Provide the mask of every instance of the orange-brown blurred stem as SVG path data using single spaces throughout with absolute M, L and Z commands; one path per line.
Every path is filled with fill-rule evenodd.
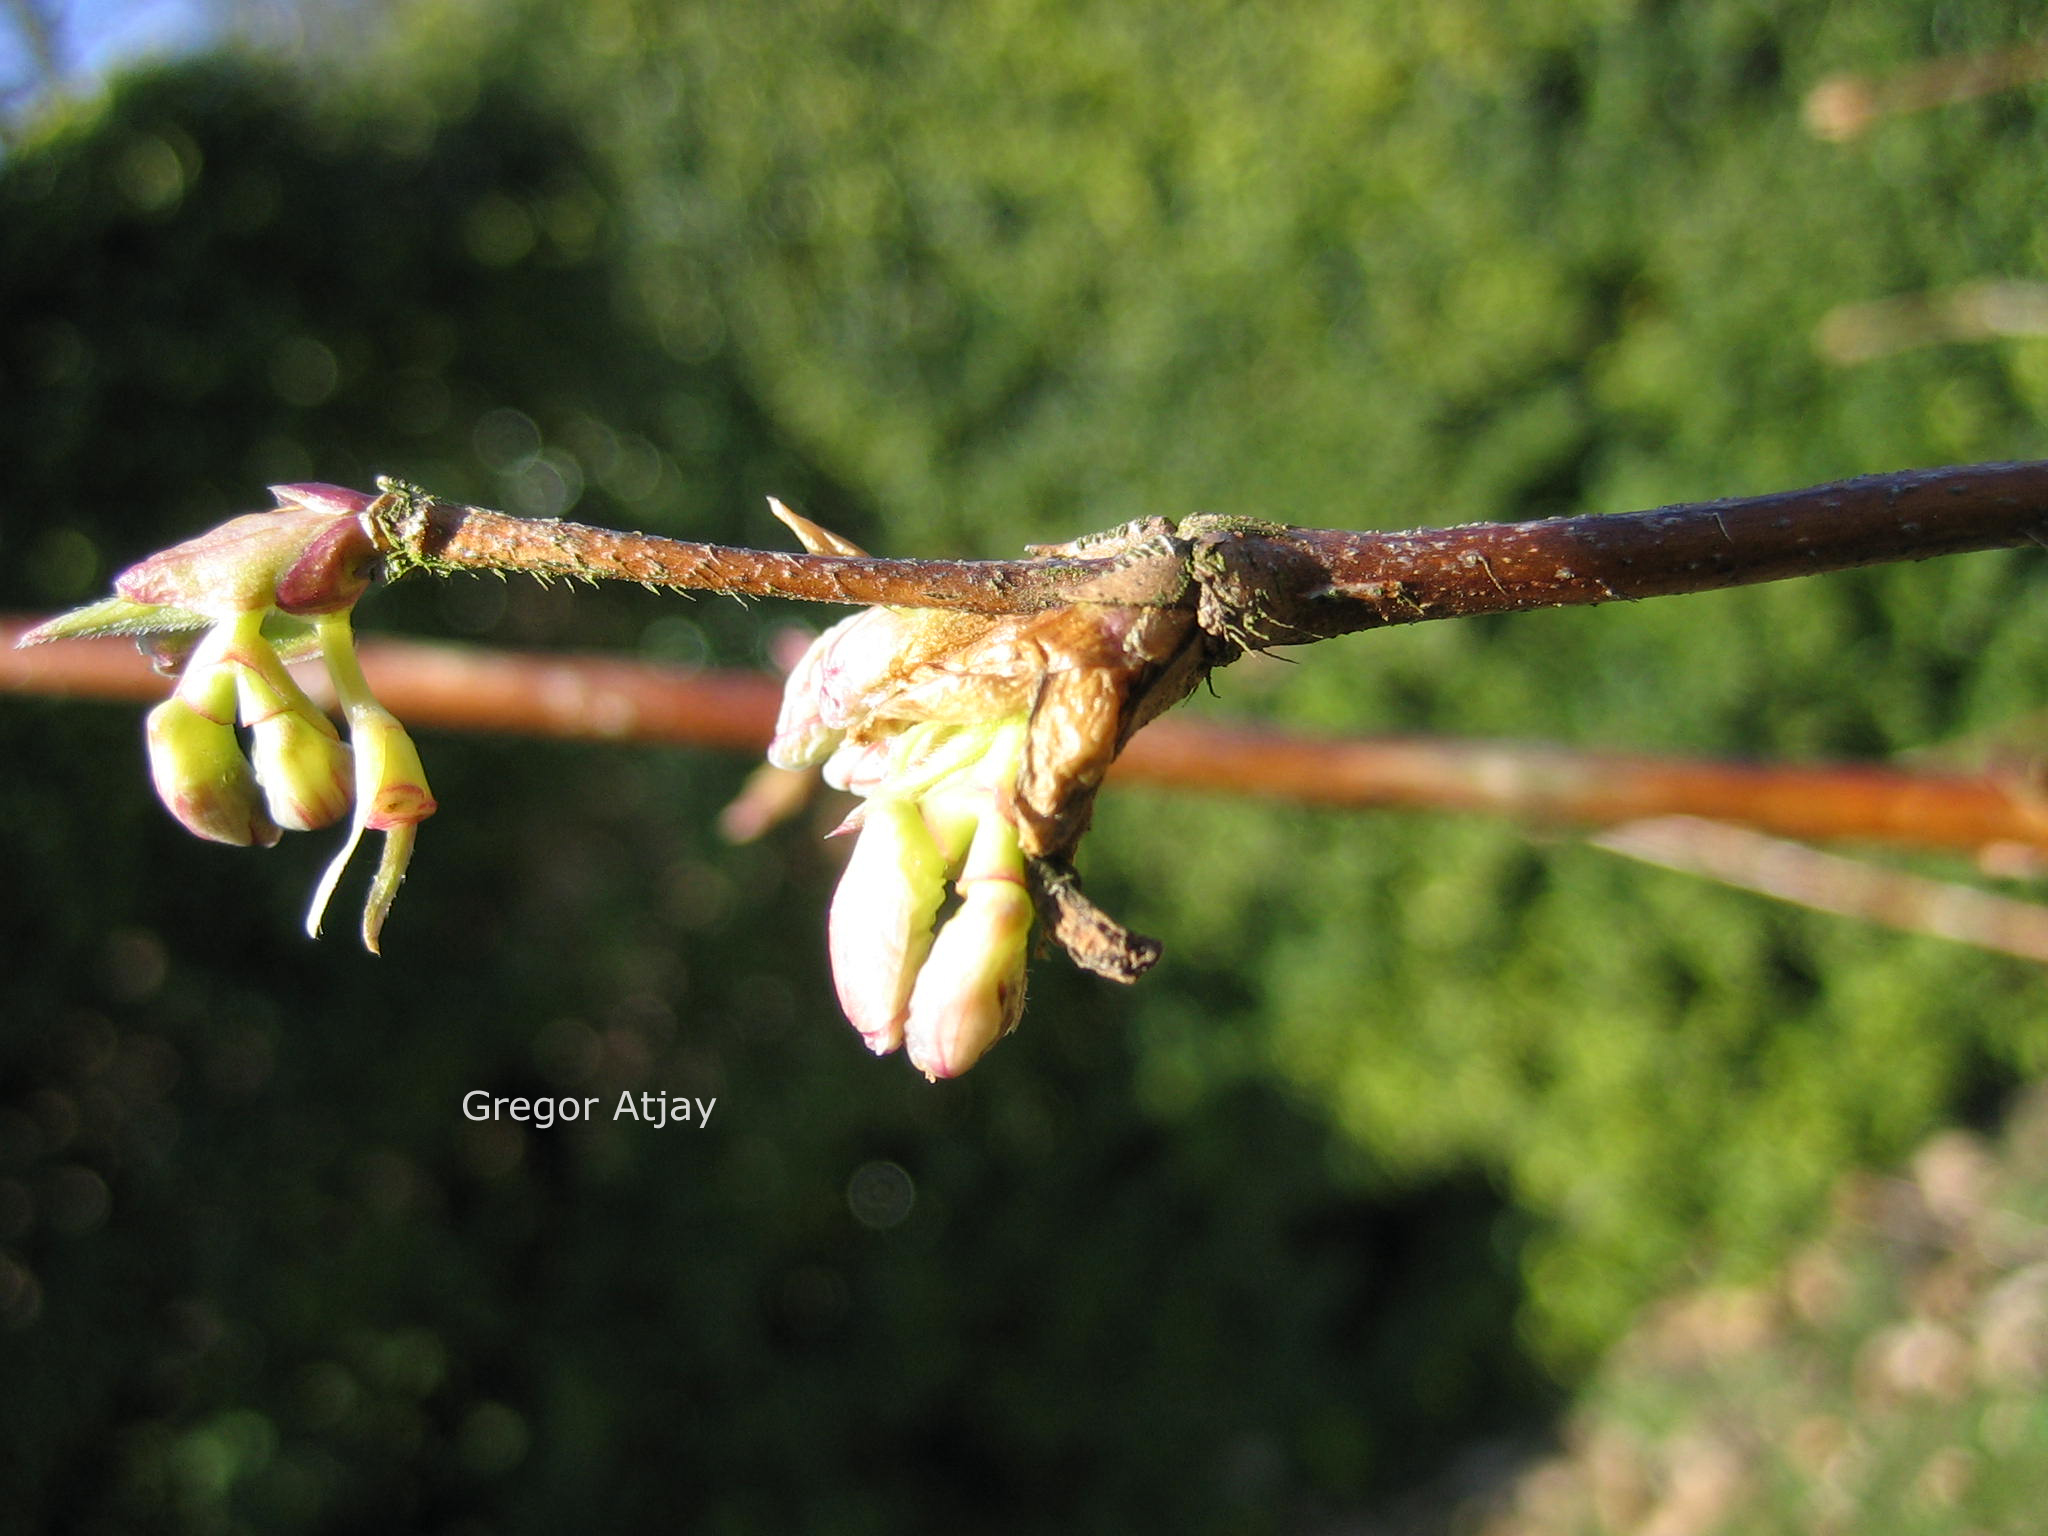
M 1988 775 L 1917 771 L 1870 764 L 1772 764 L 1575 750 L 1540 744 L 1420 736 L 1335 739 L 1177 719 L 1158 722 L 1130 743 L 1116 772 L 1127 780 L 1349 808 L 1400 806 L 1485 811 L 1538 822 L 1604 825 L 1677 814 L 1737 822 L 1779 835 L 1817 840 L 1856 840 L 1967 850 L 2012 842 L 2048 850 L 2048 807 L 2005 779 Z
M 1549 823 L 1611 825 L 1653 816 L 1687 815 L 1740 823 L 1782 836 L 1867 841 L 1964 850 L 2014 844 L 2048 852 L 2048 811 L 2024 784 L 1995 776 L 1914 771 L 1862 764 L 1772 765 L 1568 750 L 1552 746 L 1425 737 L 1334 738 L 1178 717 L 1155 722 L 1133 738 L 1113 772 L 1118 781 L 1335 807 L 1403 807 L 1483 811 Z M 758 752 L 771 734 L 782 686 L 767 674 L 687 670 L 645 661 L 511 652 L 372 638 L 362 642 L 362 662 L 380 698 L 400 716 L 420 727 L 634 743 L 671 743 Z M 153 701 L 165 686 L 130 646 L 104 641 L 64 641 L 17 652 L 11 643 L 33 620 L 0 620 L 0 692 Z

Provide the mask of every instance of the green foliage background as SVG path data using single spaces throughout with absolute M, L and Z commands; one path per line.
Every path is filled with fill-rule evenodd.
M 263 856 L 191 845 L 148 799 L 131 711 L 17 701 L 3 713 L 7 1028 L 0 1042 L 0 1304 L 12 1325 L 1 1496 L 27 1528 L 242 1529 L 1281 1529 L 1356 1516 L 1491 1434 L 1537 1432 L 1556 1394 L 1660 1285 L 1761 1266 L 1807 1228 L 1842 1168 L 1887 1158 L 2048 1065 L 2038 973 L 2011 961 L 1837 924 L 1478 820 L 1322 814 L 1114 792 L 1085 853 L 1092 890 L 1171 947 L 1162 970 L 1128 995 L 1043 965 L 1027 1030 L 962 1083 L 933 1089 L 865 1056 L 833 1011 L 817 939 L 833 861 L 805 832 L 735 852 L 708 830 L 746 765 L 707 756 L 429 738 L 440 800 L 380 960 L 299 938 L 295 915 L 328 848 L 310 837 Z M 2039 269 L 2048 159 L 2037 91 L 1888 122 L 1851 147 L 1808 138 L 1797 102 L 1823 74 L 2016 41 L 2036 22 L 2028 6 L 1309 4 L 674 5 L 594 0 L 580 8 L 409 6 L 378 56 L 320 76 L 224 57 L 125 81 L 0 164 L 0 598 L 19 608 L 85 600 L 128 560 L 251 504 L 267 481 L 403 476 L 514 510 L 761 543 L 768 491 L 890 552 L 995 554 L 1151 513 L 1229 512 L 1360 527 L 1616 509 L 1954 460 L 2043 456 L 2048 341 L 1936 347 L 1838 369 L 1808 339 L 1837 304 Z M 2038 561 L 1992 555 L 1630 608 L 1415 627 L 1223 673 L 1211 708 L 1327 729 L 1427 729 L 1776 756 L 1892 753 L 2004 726 L 2048 694 Z M 394 588 L 369 617 L 412 633 L 755 663 L 784 611 L 476 582 Z M 706 1130 L 471 1126 L 457 1103 L 469 1091 L 719 1096 Z

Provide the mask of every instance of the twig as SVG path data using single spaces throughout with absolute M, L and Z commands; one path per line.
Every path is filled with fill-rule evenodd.
M 2048 526 L 2048 463 L 2028 462 L 1897 472 L 1760 497 L 1671 506 L 1653 511 L 1395 533 L 1296 532 L 1292 537 L 1327 574 L 1331 605 L 1345 628 L 1696 592 L 1904 560 L 2041 543 Z
M 505 514 L 441 501 L 388 480 L 379 484 L 397 500 L 380 518 L 379 533 L 395 578 L 417 568 L 439 574 L 482 571 L 521 572 L 545 579 L 624 580 L 652 587 L 849 604 L 947 608 L 990 614 L 1034 612 L 1070 603 L 1125 567 L 1120 559 L 1036 559 L 1016 561 L 919 560 L 752 550 Z M 1160 593 L 1120 592 L 1118 602 L 1171 604 L 1180 600 L 1179 582 Z
M 2048 73 L 2048 45 L 2038 44 L 1917 63 L 1881 77 L 1848 72 L 1828 77 L 1814 87 L 1805 100 L 1803 114 L 1808 128 L 1816 137 L 1842 143 L 1858 137 L 1882 118 L 1966 101 L 2034 82 Z
M 741 550 L 537 520 L 447 504 L 387 482 L 394 511 L 380 523 L 380 541 L 395 569 L 495 570 L 820 601 L 1022 614 L 1074 603 L 1195 610 L 1208 634 L 1242 647 L 1301 643 L 1386 625 L 1701 591 L 1888 562 L 2043 542 L 2048 523 L 2048 463 L 2030 462 L 1898 472 L 1761 497 L 1679 505 L 1649 511 L 1396 532 L 1345 532 L 1201 517 L 1124 532 L 1118 554 L 1003 561 L 910 561 Z
M 1592 839 L 1595 845 L 1640 860 L 1837 915 L 1944 938 L 2038 962 L 2048 962 L 2048 907 L 1998 896 L 1961 885 L 1882 868 L 1745 829 L 1689 817 L 1674 817 L 1630 824 Z
M 2048 334 L 2048 284 L 2030 281 L 1982 280 L 1952 287 L 1838 306 L 1824 315 L 1814 331 L 1814 347 L 1824 359 L 1839 366 L 1854 366 L 1922 346 Z

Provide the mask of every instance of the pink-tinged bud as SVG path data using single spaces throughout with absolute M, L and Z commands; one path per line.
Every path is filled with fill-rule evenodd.
M 116 578 L 116 591 L 131 603 L 176 609 L 220 620 L 277 606 L 302 615 L 325 613 L 349 607 L 366 587 L 375 548 L 359 516 L 290 505 L 273 512 L 245 514 L 133 566 Z
M 1053 934 L 1082 967 L 1129 981 L 1157 957 L 1157 946 L 1121 929 L 1081 896 L 1071 863 L 1105 773 L 1131 732 L 1182 698 L 1233 648 L 1201 628 L 1171 524 L 1153 518 L 1084 545 L 1032 551 L 1046 557 L 1133 555 L 1065 605 L 1010 616 L 878 606 L 834 626 L 816 639 L 790 672 L 769 760 L 782 769 L 821 765 L 822 781 L 865 800 L 841 830 L 860 828 L 860 842 L 832 907 L 832 960 L 843 1006 L 878 1053 L 906 1044 L 916 1066 L 933 1078 L 961 1073 L 1015 1026 L 1022 1008 L 1027 948 L 1039 898 L 1059 913 Z M 965 860 L 958 884 L 963 904 L 934 937 L 925 930 L 935 908 L 924 885 L 910 897 L 884 848 L 901 850 L 906 804 L 918 808 L 920 854 L 948 867 Z M 852 553 L 842 540 L 777 506 L 776 511 L 812 552 Z
M 351 608 L 367 589 L 378 551 L 361 519 L 348 515 L 332 522 L 326 530 L 309 541 L 300 557 L 278 576 L 275 592 L 275 606 L 286 615 L 310 616 Z
M 252 692 L 261 700 L 263 693 L 244 682 L 243 714 L 251 729 L 251 758 L 272 818 L 284 829 L 306 831 L 330 825 L 347 813 L 354 798 L 353 752 L 325 716 L 311 708 L 297 709 L 285 706 L 252 718 Z
M 1014 825 L 993 813 L 982 820 L 958 888 L 963 904 L 942 927 L 916 980 L 903 1033 L 910 1062 L 930 1079 L 949 1078 L 964 1072 L 1017 1025 L 1024 1004 L 1028 942 L 1034 915 Z
M 821 776 L 826 785 L 863 797 L 882 793 L 888 784 L 900 737 L 882 737 L 858 741 L 843 742 L 823 765 Z
M 859 730 L 884 710 L 901 720 L 944 719 L 970 721 L 1017 708 L 985 708 L 979 679 L 954 675 L 947 669 L 962 636 L 987 626 L 982 618 L 945 611 L 873 607 L 837 623 L 818 636 L 786 681 L 783 706 L 768 756 L 778 767 L 803 768 L 826 758 L 849 729 Z M 935 711 L 930 705 L 933 693 L 973 696 L 963 708 L 946 696 Z
M 351 719 L 351 732 L 357 755 L 359 789 L 364 798 L 363 824 L 366 829 L 384 831 L 403 825 L 414 825 L 432 815 L 438 806 L 429 789 L 418 750 L 403 726 L 382 708 L 357 712 Z
M 146 727 L 147 749 L 154 785 L 162 802 L 189 831 L 203 838 L 236 846 L 273 845 L 281 834 L 266 811 L 255 776 L 236 739 L 231 717 L 215 719 L 178 694 L 151 710 Z
M 820 709 L 820 686 L 834 638 L 860 615 L 836 624 L 815 638 L 789 673 L 774 733 L 767 751 L 768 762 L 779 769 L 794 770 L 810 767 L 824 760 L 839 745 L 844 730 L 826 725 Z
M 867 609 L 833 625 L 818 636 L 786 680 L 783 705 L 768 755 L 771 762 L 782 767 L 805 767 L 822 760 L 839 743 L 847 727 L 866 715 L 871 694 L 885 686 L 907 637 L 922 615 L 880 607 Z
M 869 801 L 855 847 L 834 896 L 828 922 L 828 945 L 835 984 L 843 1011 L 875 1055 L 886 1054 L 902 1044 L 905 1017 L 916 976 L 932 943 L 932 925 L 945 891 L 945 866 L 916 806 L 906 800 L 884 798 Z

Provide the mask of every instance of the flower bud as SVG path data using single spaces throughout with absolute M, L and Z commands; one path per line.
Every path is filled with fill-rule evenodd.
M 151 711 L 147 719 L 147 749 L 154 785 L 162 802 L 189 831 L 203 838 L 236 846 L 273 845 L 281 834 L 267 813 L 255 776 L 237 741 L 231 718 L 215 719 L 177 693 Z
M 1163 519 L 1148 519 L 1103 540 L 1031 551 L 1040 556 L 1100 559 L 1130 554 L 1059 605 L 1016 615 L 875 606 L 819 635 L 789 673 L 768 760 L 782 770 L 819 767 L 821 779 L 866 801 L 843 825 L 864 829 L 832 908 L 831 956 L 843 1006 L 875 1051 L 907 1044 L 914 1063 L 932 1078 L 963 1072 L 1016 1024 L 1022 1006 L 1028 945 L 1039 899 L 1057 914 L 1052 935 L 1083 968 L 1129 981 L 1157 958 L 1158 945 L 1128 933 L 1082 897 L 1071 862 L 1105 773 L 1131 732 L 1183 697 L 1237 645 L 1204 629 L 1188 580 L 1189 547 Z M 940 901 L 922 867 L 963 861 L 960 907 L 933 938 L 926 929 Z M 775 511 L 813 553 L 854 555 L 854 546 L 776 505 Z
M 348 840 L 328 868 L 317 888 L 307 919 L 308 933 L 317 937 L 324 913 L 341 875 L 367 829 L 386 833 L 384 848 L 364 908 L 361 931 L 364 946 L 373 953 L 379 952 L 381 929 L 409 865 L 419 823 L 436 810 L 416 747 L 400 723 L 380 706 L 362 703 L 348 711 L 354 749 L 356 810 Z
M 903 1033 L 910 1062 L 932 1080 L 962 1074 L 1017 1024 L 1024 1004 L 1028 942 L 1034 915 L 1015 825 L 993 812 L 981 820 L 958 887 L 964 902 L 940 930 L 916 980 Z
M 368 588 L 376 550 L 364 525 L 357 517 L 346 516 L 333 519 L 326 528 L 307 542 L 301 555 L 279 574 L 275 588 L 274 605 L 284 614 L 307 616 L 350 609 Z
M 360 518 L 352 514 L 291 504 L 272 512 L 245 514 L 129 568 L 116 578 L 116 592 L 132 604 L 168 608 L 222 621 L 284 604 L 294 613 L 316 614 L 347 609 L 364 591 L 375 548 Z
M 814 640 L 786 681 L 784 701 L 768 752 L 770 763 L 783 768 L 802 768 L 821 761 L 839 744 L 848 726 L 864 719 L 873 697 L 888 691 L 903 654 L 923 628 L 952 618 L 941 612 L 874 607 L 832 625 Z
M 350 725 L 356 751 L 358 792 L 363 796 L 360 817 L 365 829 L 381 831 L 420 822 L 433 814 L 437 806 L 426 781 L 423 765 L 413 740 L 396 718 L 380 707 L 352 711 Z
M 814 639 L 789 673 L 776 726 L 766 756 L 773 767 L 794 771 L 822 762 L 840 743 L 844 730 L 825 724 L 820 689 L 834 640 L 854 619 L 846 619 L 828 629 Z
M 328 719 L 301 695 L 297 703 L 282 700 L 261 680 L 244 673 L 240 685 L 242 715 L 251 730 L 251 757 L 272 818 L 283 828 L 303 831 L 331 825 L 349 810 L 354 794 L 353 754 Z
M 828 921 L 828 945 L 835 984 L 842 1009 L 874 1053 L 886 1054 L 902 1044 L 904 1019 L 918 970 L 932 944 L 932 924 L 944 895 L 945 865 L 914 803 L 896 797 L 868 800 L 854 850 L 835 893 Z

